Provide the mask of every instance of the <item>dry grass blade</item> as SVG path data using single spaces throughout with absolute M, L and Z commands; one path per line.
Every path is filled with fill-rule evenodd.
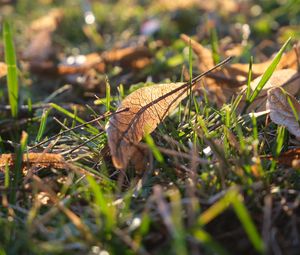
M 176 83 L 155 85 L 138 89 L 123 100 L 118 110 L 129 109 L 121 113 L 110 118 L 109 124 L 107 128 L 108 141 L 110 148 L 114 166 L 119 169 L 125 169 L 127 166 L 132 155 L 137 151 L 136 144 L 141 141 L 145 134 L 148 134 L 155 130 L 159 123 L 163 121 L 166 116 L 175 109 L 182 100 L 188 96 L 190 89 L 190 87 L 197 83 L 206 73 L 203 73 L 193 79 L 192 83 Z M 210 70 L 212 70 L 229 61 L 229 59 L 228 58 Z
M 296 98 L 287 92 L 280 88 L 274 88 L 268 91 L 267 107 L 270 111 L 270 116 L 273 122 L 279 125 L 284 125 L 289 131 L 291 133 L 297 137 L 297 139 L 300 139 L 300 126 L 299 122 L 300 114 L 300 103 L 296 99 Z
M 89 229 L 77 215 L 72 211 L 69 208 L 65 207 L 56 194 L 49 186 L 44 183 L 42 179 L 35 175 L 34 174 L 32 178 L 37 188 L 44 192 L 48 194 L 51 200 L 70 220 L 74 225 L 81 233 L 84 238 L 88 241 L 90 242 L 94 239 Z

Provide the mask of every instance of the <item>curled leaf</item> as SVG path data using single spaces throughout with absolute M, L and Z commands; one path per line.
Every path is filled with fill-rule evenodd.
M 260 93 L 255 99 L 248 109 L 248 113 L 254 110 L 259 111 L 263 111 L 266 109 L 266 105 L 267 95 L 268 91 L 273 88 L 277 88 L 281 87 L 289 93 L 293 95 L 294 95 L 299 91 L 300 87 L 300 75 L 295 70 L 289 69 L 282 69 L 284 70 L 280 70 L 274 71 L 274 72 Z M 252 91 L 256 88 L 262 77 L 263 76 L 260 76 L 252 81 L 250 84 Z M 242 89 L 246 89 L 246 85 L 241 88 Z
M 288 129 L 290 133 L 294 135 L 300 140 L 300 121 L 299 123 L 300 115 L 300 104 L 294 96 L 285 91 L 281 88 L 273 88 L 268 91 L 267 103 L 267 107 L 270 111 L 270 116 L 272 121 L 279 125 L 283 125 Z

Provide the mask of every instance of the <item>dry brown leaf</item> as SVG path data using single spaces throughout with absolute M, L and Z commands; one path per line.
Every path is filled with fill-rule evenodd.
M 249 66 L 249 64 L 236 63 L 236 64 L 227 65 L 221 70 L 217 70 L 208 74 L 203 80 L 204 82 L 204 88 L 216 96 L 217 103 L 221 105 L 229 99 L 240 90 L 239 87 L 243 85 L 247 81 Z M 206 71 L 214 65 L 213 56 L 211 50 L 204 47 L 199 43 L 187 36 L 188 35 L 181 35 L 181 38 L 188 46 L 191 42 L 191 46 L 198 59 L 198 67 L 201 72 Z M 297 55 L 295 49 L 292 50 L 283 55 L 278 65 L 276 70 L 291 68 L 292 69 L 297 70 L 298 66 L 298 62 Z M 265 62 L 252 65 L 252 77 L 256 78 L 263 74 L 264 72 L 271 63 L 272 59 Z M 300 43 L 296 47 L 300 52 Z
M 204 1 L 194 0 L 171 0 L 173 1 L 167 0 L 159 0 L 157 1 L 153 1 L 153 7 L 155 8 L 159 8 L 160 12 L 161 10 L 174 11 L 180 9 L 187 9 L 191 8 L 196 7 L 205 11 L 211 12 L 212 11 L 221 10 L 227 13 L 236 11 L 238 7 L 238 4 L 233 0 L 229 0 L 225 1 L 217 0 Z
M 24 168 L 35 166 L 35 167 L 44 168 L 52 167 L 56 168 L 61 169 L 65 168 L 64 158 L 59 154 L 49 153 L 29 153 L 23 155 L 23 159 L 22 164 Z M 16 159 L 15 154 L 1 154 L 0 157 L 0 171 L 5 171 L 6 164 L 10 169 L 14 166 L 15 162 Z
M 255 111 L 264 111 L 266 108 L 267 94 L 270 89 L 280 87 L 284 88 L 287 92 L 293 95 L 297 94 L 300 88 L 300 74 L 294 70 L 290 69 L 282 69 L 284 70 L 280 70 L 274 71 L 274 72 L 262 90 L 248 109 L 248 112 Z M 262 77 L 263 76 L 260 76 L 252 81 L 250 84 L 252 91 L 256 88 Z M 241 89 L 241 90 L 245 90 L 247 86 L 245 84 Z M 243 104 L 239 105 L 242 106 Z
M 130 68 L 138 70 L 143 68 L 151 63 L 151 54 L 148 48 L 144 46 L 140 46 L 136 47 L 131 47 L 120 49 L 116 49 L 109 51 L 103 52 L 102 54 L 96 53 L 91 53 L 81 57 L 85 60 L 80 64 L 75 64 L 69 65 L 65 63 L 62 63 L 58 65 L 51 61 L 32 61 L 30 64 L 30 68 L 31 72 L 42 74 L 57 75 L 82 74 L 87 72 L 92 68 L 101 73 L 105 72 L 106 65 L 113 65 L 117 64 L 125 68 Z M 37 51 L 28 51 L 34 53 L 29 55 L 34 55 L 36 52 L 45 59 L 43 55 L 43 47 L 41 51 L 35 50 Z M 38 57 L 32 57 L 36 59 Z
M 105 64 L 103 58 L 97 53 L 89 53 L 91 54 L 84 55 L 80 55 L 80 61 L 79 63 L 75 61 L 75 63 L 70 65 L 64 63 L 59 65 L 58 66 L 57 71 L 58 69 L 58 74 L 62 75 L 80 73 L 84 73 L 88 71 L 93 68 L 100 72 L 104 72 L 105 70 Z
M 141 88 L 135 91 L 125 98 L 118 109 L 118 111 L 127 110 L 115 115 L 110 120 L 107 129 L 108 141 L 114 166 L 119 169 L 126 169 L 130 159 L 137 149 L 135 145 L 140 142 L 145 135 L 151 133 L 166 116 L 175 109 L 182 100 L 188 95 L 189 89 L 184 83 L 172 83 L 170 84 L 162 84 Z
M 23 52 L 23 58 L 30 61 L 37 62 L 45 61 L 50 59 L 55 54 L 55 50 L 52 39 L 52 34 L 56 29 L 63 17 L 63 11 L 59 9 L 53 9 L 50 13 L 32 22 L 31 26 L 28 30 L 28 34 L 30 37 L 30 41 L 28 46 Z
M 222 70 L 217 70 L 208 74 L 207 73 L 207 77 L 203 78 L 201 84 L 208 93 L 211 99 L 217 102 L 221 106 L 232 96 L 236 93 L 236 87 L 241 86 L 246 80 L 247 74 L 239 72 L 229 66 L 225 66 Z M 213 57 L 211 50 L 207 49 L 197 42 L 186 35 L 182 34 L 181 38 L 187 45 L 191 44 L 192 49 L 198 58 L 198 68 L 201 72 L 205 72 L 214 66 L 214 62 Z
M 300 139 L 300 124 L 298 120 L 300 119 L 300 104 L 293 95 L 292 95 L 280 88 L 273 88 L 268 91 L 267 103 L 267 107 L 270 111 L 270 117 L 272 121 L 279 125 L 284 125 L 289 131 L 289 132 L 297 137 L 297 139 Z M 293 112 L 293 109 L 290 103 L 292 104 L 296 112 Z
M 26 60 L 33 61 L 39 63 L 46 60 L 50 59 L 55 53 L 52 40 L 52 32 L 48 30 L 42 30 L 37 33 L 33 35 L 30 42 L 28 46 L 24 51 L 23 54 L 23 58 Z
M 57 29 L 57 26 L 62 19 L 64 14 L 62 9 L 53 9 L 46 15 L 38 19 L 33 21 L 30 26 L 30 29 L 34 32 L 40 31 L 44 30 L 53 31 Z
M 186 35 L 182 34 L 181 38 L 187 45 L 191 40 L 191 46 L 194 52 L 197 56 L 199 61 L 198 68 L 199 66 L 200 71 L 205 71 L 210 68 L 214 65 L 213 56 L 211 51 L 200 44 Z M 290 51 L 283 55 L 277 67 L 277 70 L 284 69 L 288 69 L 288 68 L 296 70 L 298 69 L 298 64 L 299 60 L 297 56 L 296 51 L 300 52 L 300 43 L 295 45 L 295 48 L 290 50 Z M 221 71 L 217 71 L 214 73 L 221 72 L 227 70 L 234 73 L 233 76 L 238 76 L 236 75 L 244 76 L 246 80 L 249 69 L 249 64 L 237 63 L 225 66 Z M 273 60 L 272 58 L 262 63 L 252 64 L 252 72 L 253 78 L 263 74 L 265 70 L 266 70 Z
M 5 63 L 1 62 L 0 63 L 0 78 L 6 76 L 7 72 L 7 65 Z
M 296 44 L 294 49 L 292 49 L 283 55 L 281 59 L 276 68 L 276 70 L 285 69 L 292 69 L 297 70 L 298 68 L 298 61 L 300 61 L 297 56 L 296 51 L 300 52 L 300 43 Z M 270 59 L 266 61 L 261 63 L 253 64 L 252 67 L 252 71 L 255 77 L 256 76 L 263 74 L 270 64 L 272 63 L 273 59 Z M 246 64 L 236 63 L 229 66 L 232 68 L 238 70 L 242 73 L 243 73 L 247 74 L 249 69 L 249 64 Z
M 137 69 L 142 68 L 146 65 L 150 63 L 151 52 L 150 52 L 148 47 L 144 46 L 138 46 L 134 47 L 130 47 L 119 49 L 115 49 L 102 53 L 101 56 L 106 64 L 113 64 L 117 63 L 121 66 L 125 68 L 135 68 Z
M 82 64 L 78 65 L 74 65 L 62 64 L 57 65 L 51 61 L 35 62 L 30 63 L 30 68 L 31 72 L 38 73 L 53 75 L 61 75 L 80 74 L 85 73 L 92 69 L 94 69 L 101 73 L 105 72 L 105 64 L 103 60 L 99 54 L 97 53 L 92 53 L 84 56 L 85 60 Z
M 231 45 L 225 45 L 228 46 L 222 49 L 223 55 L 227 57 L 232 56 L 240 56 L 244 50 L 245 48 L 246 47 L 241 44 L 235 44 Z
M 190 87 L 192 86 L 193 90 L 195 89 L 194 85 L 209 72 L 214 70 L 228 62 L 231 58 L 228 58 L 218 64 L 208 71 L 199 75 L 192 79 L 191 85 L 189 82 L 183 83 L 160 84 L 138 89 L 125 98 L 117 110 L 119 113 L 112 116 L 109 121 L 106 131 L 107 131 L 108 141 L 114 166 L 119 169 L 125 169 L 133 155 L 138 149 L 137 145 L 146 134 L 150 134 L 169 113 L 173 111 L 183 99 L 187 97 L 190 91 Z
M 261 156 L 262 159 L 272 159 L 277 161 L 281 164 L 287 165 L 288 166 L 292 166 L 295 168 L 299 168 L 299 166 L 297 163 L 297 167 L 294 167 L 294 166 L 300 159 L 300 148 L 296 148 L 298 149 L 291 149 L 287 151 L 282 153 L 276 158 L 270 155 L 265 156 Z

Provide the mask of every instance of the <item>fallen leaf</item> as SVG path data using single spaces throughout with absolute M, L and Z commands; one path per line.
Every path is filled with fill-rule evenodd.
M 75 57 L 73 56 L 68 57 L 67 59 L 60 64 L 58 66 L 57 70 L 59 75 L 73 74 L 78 73 L 84 73 L 90 70 L 91 69 L 95 69 L 100 72 L 104 72 L 105 70 L 105 66 L 104 61 L 100 54 L 98 53 L 89 53 L 91 54 L 84 55 L 80 55 Z
M 55 53 L 52 40 L 52 31 L 46 30 L 42 30 L 37 33 L 33 35 L 30 42 L 29 43 L 28 47 L 24 50 L 23 55 L 23 59 L 30 61 L 36 62 L 37 64 L 43 61 L 45 61 L 52 58 L 52 57 Z
M 45 74 L 57 76 L 58 75 L 63 75 L 82 74 L 87 72 L 92 69 L 104 74 L 106 65 L 100 55 L 96 53 L 92 53 L 84 56 L 80 56 L 84 59 L 81 63 L 69 64 L 66 62 L 57 65 L 52 61 L 34 62 L 30 63 L 30 71 L 34 73 L 41 74 Z
M 279 125 L 284 125 L 289 131 L 289 132 L 297 137 L 297 139 L 300 139 L 300 121 L 299 123 L 300 115 L 300 104 L 294 96 L 285 91 L 281 88 L 273 88 L 268 91 L 267 102 L 267 107 L 270 111 L 270 117 L 272 121 Z M 299 81 L 298 79 L 298 83 L 300 83 Z
M 1 62 L 0 63 L 0 78 L 6 76 L 7 72 L 7 65 L 5 63 Z
M 133 155 L 137 150 L 137 145 L 146 134 L 150 134 L 167 115 L 173 111 L 183 99 L 187 97 L 191 89 L 195 90 L 195 84 L 208 73 L 227 63 L 231 58 L 227 58 L 209 70 L 193 78 L 191 82 L 182 83 L 160 84 L 138 89 L 126 97 L 118 108 L 118 114 L 113 115 L 110 119 L 106 130 L 113 163 L 116 168 L 121 169 L 125 169 Z
M 52 167 L 56 168 L 61 169 L 65 168 L 64 158 L 59 154 L 51 153 L 29 153 L 23 155 L 23 159 L 22 162 L 23 168 L 31 167 L 33 166 L 41 168 L 45 168 Z M 10 169 L 14 166 L 16 158 L 15 154 L 1 154 L 0 157 L 0 171 L 5 171 L 6 164 Z
M 47 14 L 47 15 L 40 18 L 32 22 L 30 27 L 28 30 L 28 34 L 30 37 L 30 41 L 28 46 L 23 52 L 23 58 L 31 62 L 35 62 L 39 63 L 51 59 L 55 54 L 55 50 L 52 38 L 53 33 L 57 28 L 63 17 L 63 11 L 60 9 L 54 9 Z
M 260 112 L 266 110 L 266 104 L 268 91 L 273 88 L 277 88 L 281 87 L 288 92 L 293 95 L 297 94 L 300 88 L 300 75 L 297 71 L 290 69 L 285 69 L 281 70 L 274 71 L 272 75 L 259 94 L 247 110 L 247 112 L 253 112 L 251 111 Z M 254 79 L 250 84 L 251 90 L 254 91 L 261 79 L 262 75 Z M 245 95 L 239 106 L 239 110 L 241 110 L 245 103 Z M 247 87 L 247 84 L 239 88 L 240 91 L 245 91 Z
M 231 44 L 227 45 L 229 44 L 225 45 L 225 47 L 220 49 L 221 50 L 222 50 L 224 56 L 228 57 L 231 56 L 240 56 L 243 52 L 245 48 L 246 47 L 240 44 Z
M 208 49 L 203 46 L 199 43 L 182 33 L 181 38 L 188 46 L 191 41 L 191 46 L 194 52 L 197 56 L 199 61 L 198 68 L 199 66 L 200 71 L 205 71 L 209 68 L 211 68 L 214 64 L 212 51 Z M 299 60 L 297 56 L 296 51 L 300 52 L 300 42 L 294 46 L 294 49 L 292 49 L 283 55 L 277 67 L 277 70 L 284 69 L 288 69 L 288 68 L 296 70 L 298 69 L 298 62 Z M 234 73 L 233 76 L 239 76 L 237 75 L 243 76 L 246 80 L 249 69 L 249 64 L 239 63 L 234 63 L 226 66 L 221 70 L 214 72 L 214 73 L 223 72 L 227 70 Z M 262 63 L 257 63 L 252 65 L 252 77 L 256 77 L 264 73 L 264 72 L 271 63 L 273 59 L 272 58 Z M 209 75 L 207 76 L 212 76 L 213 73 Z
M 185 83 L 173 83 L 169 84 L 160 84 L 138 89 L 124 99 L 117 111 L 127 110 L 111 117 L 107 129 L 108 141 L 114 166 L 119 169 L 125 169 L 127 166 L 130 159 L 136 150 L 136 144 L 147 134 L 151 133 L 166 116 L 175 109 L 182 100 L 187 97 L 189 90 L 188 86 L 185 86 Z
M 184 0 L 186 1 L 178 0 L 171 0 L 173 1 L 165 0 L 159 0 L 153 2 L 153 7 L 159 9 L 160 11 L 162 10 L 173 11 L 181 9 L 185 9 L 196 8 L 209 12 L 213 12 L 216 10 L 221 10 L 226 13 L 229 13 L 236 12 L 238 8 L 238 4 L 233 0 L 227 0 L 226 2 L 219 0 L 204 1 L 194 0 Z
M 32 61 L 30 64 L 30 71 L 38 74 L 61 75 L 83 74 L 89 71 L 90 69 L 94 69 L 100 73 L 104 73 L 107 65 L 119 65 L 125 68 L 131 68 L 136 70 L 140 70 L 151 63 L 151 54 L 148 48 L 144 46 L 138 46 L 136 47 L 129 47 L 121 49 L 115 49 L 101 53 L 92 53 L 85 55 L 81 55 L 77 57 L 72 56 L 68 58 L 63 62 L 57 65 L 52 61 L 44 60 L 46 61 Z M 44 49 L 41 49 L 41 53 L 37 54 L 45 58 L 42 54 Z M 72 58 L 72 61 L 68 61 Z
M 298 62 L 300 61 L 299 56 L 298 57 L 296 51 L 300 52 L 300 43 L 299 43 L 294 46 L 295 47 L 283 55 L 281 59 L 276 68 L 276 70 L 285 69 L 292 69 L 297 70 L 298 68 Z M 266 61 L 261 63 L 253 64 L 252 67 L 252 71 L 255 77 L 256 76 L 263 74 L 268 67 L 272 62 L 272 59 L 270 59 Z M 249 64 L 236 63 L 231 65 L 231 67 L 247 74 L 249 69 Z
M 45 30 L 52 31 L 56 30 L 59 23 L 62 19 L 64 15 L 63 10 L 59 9 L 52 9 L 48 14 L 33 21 L 30 26 L 30 29 L 33 33 L 34 32 Z
M 272 160 L 272 159 L 277 161 L 278 163 L 283 164 L 289 166 L 291 166 L 295 168 L 299 168 L 299 167 L 298 163 L 296 167 L 293 166 L 300 160 L 300 148 L 296 148 L 298 149 L 291 149 L 287 151 L 282 153 L 276 158 L 270 155 L 265 156 L 261 156 L 262 159 L 268 159 Z
M 105 52 L 102 53 L 101 56 L 106 64 L 118 64 L 124 68 L 133 68 L 137 69 L 145 67 L 145 65 L 149 64 L 151 55 L 149 48 L 145 46 L 137 46 L 133 47 L 134 46 L 120 49 L 113 49 L 109 51 Z
M 243 84 L 245 84 L 248 78 L 249 64 L 236 63 L 229 65 L 225 66 L 222 70 L 217 70 L 208 74 L 203 80 L 203 84 L 205 89 L 209 92 L 216 97 L 216 101 L 220 106 L 227 101 L 235 94 L 239 91 Z M 182 34 L 181 38 L 187 45 L 191 44 L 191 47 L 196 55 L 198 59 L 198 69 L 202 72 L 206 71 L 214 65 L 213 55 L 211 51 L 200 44 L 186 35 Z M 298 58 L 295 49 L 293 49 L 283 55 L 276 69 L 276 70 L 285 69 L 291 69 L 298 70 Z M 252 64 L 252 78 L 257 78 L 264 73 L 264 72 L 271 63 L 273 59 L 271 59 L 262 63 Z M 300 44 L 296 45 L 296 50 L 300 51 Z
M 244 84 L 247 76 L 243 71 L 242 73 L 233 69 L 229 66 L 225 66 L 222 70 L 218 70 L 210 73 L 204 78 L 198 86 L 198 89 L 204 88 L 212 100 L 216 101 L 219 106 L 223 105 L 226 101 L 236 93 L 236 88 Z M 205 72 L 214 66 L 213 54 L 210 50 L 204 47 L 200 44 L 186 35 L 182 34 L 181 38 L 187 45 L 191 44 L 191 47 L 197 56 L 198 60 L 198 68 L 201 72 Z

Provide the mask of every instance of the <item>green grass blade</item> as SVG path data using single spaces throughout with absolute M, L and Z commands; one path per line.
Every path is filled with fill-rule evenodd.
M 19 98 L 18 77 L 17 72 L 16 57 L 11 28 L 10 24 L 6 21 L 4 21 L 3 26 L 3 35 L 4 45 L 5 57 L 5 61 L 7 65 L 7 82 L 9 101 L 11 108 L 11 113 L 14 118 L 18 117 L 18 96 Z
M 82 119 L 74 114 L 66 110 L 60 106 L 54 103 L 50 103 L 50 106 L 67 116 L 75 120 L 80 123 L 85 124 L 86 122 Z M 89 124 L 87 124 L 87 131 L 93 134 L 98 134 L 99 132 L 99 130 L 98 129 L 94 127 Z
M 110 111 L 111 95 L 111 88 L 107 77 L 106 82 L 106 111 Z
M 181 196 L 179 191 L 177 190 L 173 190 L 175 191 L 170 192 L 169 196 L 171 203 L 171 216 L 174 229 L 173 236 L 173 240 L 174 254 L 183 255 L 187 255 L 188 253 L 186 245 L 186 235 L 183 223 L 183 218 L 184 218 L 183 214 L 183 210 L 181 202 Z
M 231 204 L 234 209 L 236 214 L 243 226 L 243 227 L 249 238 L 249 239 L 257 251 L 263 252 L 264 248 L 263 242 L 257 231 L 253 222 L 249 214 L 247 209 L 242 202 L 242 198 L 236 189 L 232 189 L 227 192 L 225 196 L 213 205 L 200 215 L 197 221 L 201 226 L 205 225 L 211 221 L 227 209 Z
M 207 224 L 223 212 L 229 207 L 232 199 L 233 194 L 234 195 L 232 192 L 228 192 L 225 196 L 218 201 L 205 211 L 201 214 L 197 220 L 197 222 L 201 225 L 205 225 Z
M 44 133 L 46 126 L 48 117 L 50 110 L 48 109 L 46 110 L 44 110 L 41 118 L 41 122 L 40 125 L 36 139 L 36 140 L 38 143 L 41 139 Z
M 118 89 L 120 100 L 120 101 L 124 99 L 125 97 L 124 85 L 122 84 L 120 84 L 117 89 Z
M 248 73 L 247 86 L 246 97 L 246 101 L 249 101 L 251 94 L 251 86 L 250 86 L 252 79 L 252 71 L 253 57 L 251 56 L 249 64 L 249 69 Z
M 216 64 L 220 62 L 220 57 L 218 53 L 219 49 L 218 51 L 218 39 L 217 32 L 215 27 L 214 26 L 211 30 L 211 39 L 212 51 L 214 63 Z
M 296 121 L 297 121 L 300 126 L 299 114 L 297 111 L 290 97 L 283 88 L 282 90 L 285 95 L 287 99 L 287 101 L 292 110 L 294 116 Z
M 0 154 L 5 152 L 5 149 L 2 137 L 0 135 Z
M 257 121 L 256 117 L 253 113 L 251 116 L 251 117 L 253 128 L 253 138 L 254 140 L 258 140 L 258 136 Z
M 105 218 L 104 225 L 105 223 L 106 232 L 108 233 L 112 232 L 113 229 L 115 225 L 116 220 L 115 217 L 116 215 L 114 206 L 110 205 L 112 201 L 110 200 L 112 199 L 107 199 L 103 194 L 103 190 L 101 189 L 99 185 L 96 181 L 92 176 L 87 176 L 87 180 L 91 190 L 94 196 L 95 203 L 97 206 L 97 210 L 98 210 L 102 213 Z
M 10 170 L 8 165 L 6 162 L 5 169 L 5 176 L 4 185 L 6 189 L 8 189 L 10 184 Z
M 224 255 L 229 254 L 216 242 L 215 242 L 209 233 L 201 229 L 196 229 L 198 230 L 194 231 L 193 236 L 194 238 L 202 243 L 210 250 L 213 252 L 212 254 Z
M 152 137 L 149 134 L 144 137 L 144 138 L 146 142 L 153 154 L 153 155 L 158 162 L 163 163 L 164 161 L 164 159 L 162 155 L 156 146 Z
M 30 114 L 32 111 L 32 99 L 29 97 L 27 100 L 28 110 Z
M 192 58 L 192 54 L 191 39 L 189 42 L 189 76 L 190 80 L 189 81 L 191 85 L 192 83 L 192 73 L 193 67 Z M 192 86 L 190 86 L 189 97 L 189 111 L 188 118 L 190 119 L 191 114 L 192 98 Z
M 269 79 L 272 75 L 280 60 L 285 50 L 291 39 L 290 37 L 281 48 L 274 58 L 272 62 L 265 72 L 264 73 L 260 81 L 247 102 L 247 106 L 248 106 L 253 102 L 265 85 Z
M 276 139 L 276 143 L 274 156 L 277 157 L 278 157 L 283 147 L 286 130 L 284 126 L 278 126 Z
M 5 248 L 0 247 L 0 255 L 6 255 L 7 254 L 4 249 Z
M 242 201 L 242 197 L 237 193 L 236 194 L 232 200 L 232 204 L 236 214 L 243 226 L 245 231 L 247 234 L 249 239 L 253 245 L 256 250 L 261 253 L 263 253 L 264 249 L 264 244 L 251 218 L 247 209 Z

